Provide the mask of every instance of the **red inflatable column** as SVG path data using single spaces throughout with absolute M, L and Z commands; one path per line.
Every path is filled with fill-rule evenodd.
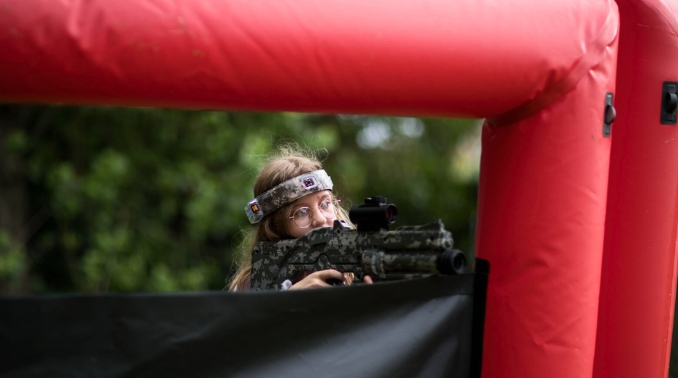
M 614 91 L 616 60 L 616 37 L 608 44 L 601 54 L 563 95 L 538 113 L 514 122 L 519 111 L 485 123 L 483 130 L 477 237 L 477 256 L 490 261 L 490 277 L 488 291 L 483 360 L 483 377 L 501 377 L 590 377 L 593 371 L 601 263 L 602 256 L 610 146 L 611 140 L 602 134 L 606 93 Z M 613 9 L 614 33 L 617 29 L 616 9 Z M 523 110 L 528 111 L 535 103 L 524 106 Z M 554 97 L 552 93 L 543 93 L 542 97 Z
M 676 232 L 678 228 L 678 129 L 677 125 L 663 125 L 660 121 L 660 110 L 662 103 L 662 84 L 666 81 L 678 82 L 678 3 L 665 1 L 618 0 L 622 20 L 616 102 L 618 113 L 618 120 L 613 127 L 609 190 L 595 366 L 595 377 L 666 377 L 668 373 L 676 282 Z

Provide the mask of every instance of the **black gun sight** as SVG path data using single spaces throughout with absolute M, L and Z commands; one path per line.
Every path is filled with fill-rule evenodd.
M 363 205 L 355 206 L 350 209 L 349 213 L 349 217 L 352 222 L 357 225 L 357 231 L 388 231 L 388 225 L 393 223 L 397 220 L 398 210 L 394 204 L 387 204 L 386 197 L 376 196 L 366 198 Z

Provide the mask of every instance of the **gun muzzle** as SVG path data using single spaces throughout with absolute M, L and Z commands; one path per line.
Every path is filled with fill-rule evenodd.
M 448 249 L 439 255 L 437 262 L 437 267 L 438 271 L 442 274 L 450 275 L 457 274 L 461 274 L 465 273 L 467 264 L 466 257 L 462 251 L 452 249 Z

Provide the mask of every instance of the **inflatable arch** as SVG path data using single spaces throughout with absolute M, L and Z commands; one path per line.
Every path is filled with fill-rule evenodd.
M 340 113 L 487 118 L 483 129 L 476 253 L 491 263 L 483 357 L 483 377 L 667 377 L 676 277 L 675 258 L 677 225 L 678 157 L 676 126 L 659 123 L 662 81 L 678 81 L 671 57 L 678 55 L 676 5 L 664 0 L 579 0 L 502 2 L 494 0 L 464 1 L 288 1 L 177 1 L 173 0 L 107 1 L 0 0 L 0 101 Z M 620 115 L 609 137 L 613 101 Z

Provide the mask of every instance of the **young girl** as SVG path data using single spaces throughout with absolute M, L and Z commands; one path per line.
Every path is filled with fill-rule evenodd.
M 257 225 L 246 237 L 240 247 L 239 254 L 238 269 L 229 286 L 230 291 L 250 290 L 251 266 L 251 251 L 259 241 L 274 242 L 281 240 L 297 238 L 316 228 L 323 227 L 332 227 L 335 219 L 343 220 L 350 224 L 346 211 L 338 206 L 338 202 L 331 191 L 333 186 L 331 179 L 322 168 L 322 164 L 313 156 L 308 157 L 291 147 L 281 147 L 277 155 L 273 156 L 259 173 L 255 181 L 254 188 L 255 199 L 249 202 L 246 209 L 250 222 Z M 326 281 L 330 279 L 339 280 L 349 285 L 353 279 L 353 273 L 342 273 L 332 269 L 312 273 L 292 285 L 289 290 L 331 286 Z M 369 277 L 364 277 L 365 283 L 373 283 Z

